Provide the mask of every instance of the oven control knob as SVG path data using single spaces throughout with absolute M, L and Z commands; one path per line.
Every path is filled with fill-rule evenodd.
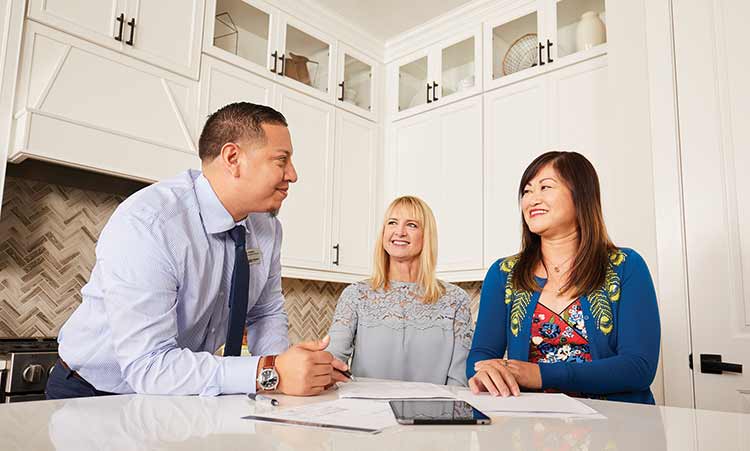
M 41 365 L 37 364 L 31 364 L 24 369 L 22 373 L 22 377 L 25 382 L 31 383 L 35 383 L 40 382 L 44 369 Z

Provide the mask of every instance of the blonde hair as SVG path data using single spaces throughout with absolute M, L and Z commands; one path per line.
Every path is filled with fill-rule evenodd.
M 386 291 L 390 288 L 388 279 L 390 258 L 383 245 L 383 234 L 388 220 L 396 208 L 402 208 L 414 219 L 419 223 L 423 230 L 423 244 L 419 259 L 420 266 L 416 281 L 422 292 L 421 301 L 426 304 L 435 303 L 445 292 L 445 285 L 435 277 L 435 272 L 437 257 L 437 226 L 432 210 L 424 201 L 414 196 L 403 196 L 395 199 L 387 209 L 375 245 L 373 271 L 370 281 L 371 288 L 376 290 L 381 288 Z

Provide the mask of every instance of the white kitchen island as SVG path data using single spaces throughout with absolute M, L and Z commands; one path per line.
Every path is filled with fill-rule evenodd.
M 255 412 L 255 405 L 244 396 L 184 397 L 127 395 L 95 398 L 32 402 L 0 405 L 0 450 L 144 450 L 153 449 L 186 450 L 298 450 L 306 451 L 438 450 L 608 450 L 672 450 L 679 451 L 702 450 L 750 450 L 750 415 L 667 407 L 659 407 L 590 400 L 584 402 L 606 416 L 606 420 L 568 420 L 548 418 L 514 417 L 492 414 L 493 425 L 487 426 L 394 426 L 374 435 L 265 423 L 240 419 Z M 334 391 L 317 398 L 278 397 L 283 407 L 337 398 Z

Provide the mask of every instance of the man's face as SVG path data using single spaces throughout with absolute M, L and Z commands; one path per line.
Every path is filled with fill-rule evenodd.
M 239 143 L 242 150 L 239 160 L 241 190 L 247 195 L 248 205 L 252 205 L 252 212 L 276 212 L 281 208 L 281 204 L 288 194 L 289 184 L 297 181 L 297 174 L 292 163 L 292 147 L 290 134 L 288 128 L 282 125 L 262 124 L 267 139 L 265 144 L 246 142 Z

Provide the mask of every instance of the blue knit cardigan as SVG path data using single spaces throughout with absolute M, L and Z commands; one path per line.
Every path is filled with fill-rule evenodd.
M 646 263 L 636 250 L 621 248 L 611 253 L 605 284 L 590 294 L 580 298 L 588 337 L 592 362 L 539 363 L 543 389 L 552 388 L 566 392 L 579 392 L 594 397 L 619 401 L 654 404 L 654 400 L 650 387 L 657 369 L 660 343 L 660 322 L 654 286 Z M 472 345 L 467 362 L 466 374 L 469 379 L 475 374 L 474 365 L 477 361 L 504 357 L 506 350 L 509 359 L 528 361 L 530 340 L 531 321 L 540 295 L 540 291 L 531 292 L 514 289 L 511 283 L 517 256 L 497 260 L 489 269 L 482 287 L 479 314 Z M 546 283 L 546 279 L 536 278 L 541 287 Z

